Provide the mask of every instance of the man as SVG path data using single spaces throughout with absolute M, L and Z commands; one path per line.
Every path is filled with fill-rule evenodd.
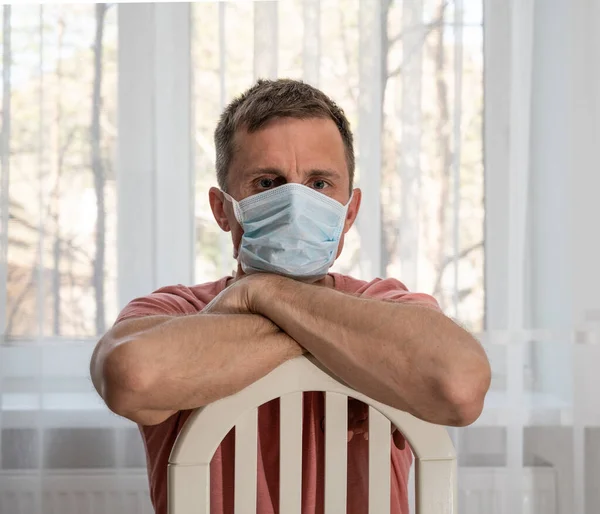
M 361 199 L 360 189 L 353 189 L 354 159 L 352 132 L 342 110 L 320 91 L 299 81 L 279 80 L 260 81 L 226 108 L 215 131 L 217 179 L 220 189 L 211 188 L 208 199 L 220 229 L 230 231 L 238 267 L 236 275 L 198 286 L 168 286 L 126 305 L 112 329 L 99 341 L 90 365 L 94 384 L 111 410 L 138 423 L 146 446 L 152 500 L 158 514 L 166 514 L 166 476 L 169 453 L 191 410 L 239 391 L 289 359 L 308 352 L 347 384 L 368 396 L 433 423 L 456 426 L 470 425 L 479 416 L 490 381 L 490 368 L 484 351 L 473 337 L 441 313 L 433 297 L 410 292 L 396 279 L 363 281 L 327 271 L 343 248 L 344 236 L 357 218 Z M 308 393 L 304 401 L 303 514 L 323 512 L 324 399 L 322 393 Z M 278 401 L 259 408 L 258 513 L 278 513 Z M 348 513 L 367 513 L 368 453 L 365 404 L 355 401 L 350 407 L 348 490 Z M 218 448 L 211 464 L 211 513 L 233 513 L 234 441 L 231 432 Z M 407 513 L 407 479 L 412 457 L 401 436 L 395 433 L 392 449 L 392 513 Z

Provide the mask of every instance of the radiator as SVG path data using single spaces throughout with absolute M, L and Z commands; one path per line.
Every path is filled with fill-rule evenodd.
M 117 474 L 106 472 L 78 470 L 77 471 L 45 474 L 41 481 L 37 473 L 0 474 L 0 514 L 154 514 L 148 495 L 147 477 L 144 470 Z M 461 467 L 459 471 L 459 513 L 464 514 L 509 514 L 502 511 L 502 500 L 508 471 L 504 468 L 478 467 Z M 525 468 L 523 472 L 523 514 L 557 514 L 556 497 L 556 478 L 553 468 Z M 410 482 L 414 484 L 412 475 Z
M 37 473 L 12 473 L 5 471 L 0 475 L 0 514 L 154 514 L 148 493 L 148 484 L 145 469 L 138 472 L 122 472 L 118 475 L 113 472 L 102 473 L 98 471 L 75 470 L 70 472 L 49 472 L 42 477 Z
M 506 468 L 484 467 L 465 467 L 459 468 L 459 513 L 464 514 L 510 514 L 503 511 L 503 498 L 505 494 L 505 485 L 510 471 Z M 525 467 L 523 471 L 523 505 L 522 514 L 557 514 L 557 485 L 555 469 L 548 467 Z
M 503 498 L 505 494 L 505 486 L 509 471 L 505 468 L 494 467 L 461 466 L 459 470 L 458 479 L 459 496 L 458 501 L 458 513 L 463 514 L 511 514 L 503 511 Z M 558 514 L 557 505 L 557 490 L 556 473 L 552 467 L 526 467 L 523 471 L 523 507 L 522 514 Z M 409 504 L 411 514 L 415 514 L 414 481 L 414 465 L 409 474 Z

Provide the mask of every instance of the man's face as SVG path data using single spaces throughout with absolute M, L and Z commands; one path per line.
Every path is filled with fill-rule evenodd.
M 302 120 L 291 118 L 280 118 L 272 121 L 257 132 L 237 131 L 234 142 L 235 150 L 228 174 L 228 193 L 237 201 L 287 183 L 298 183 L 312 188 L 332 198 L 345 205 L 350 198 L 349 177 L 343 141 L 335 123 L 329 119 L 314 118 Z M 218 224 L 224 231 L 231 231 L 235 258 L 243 233 L 243 229 L 236 220 L 231 203 L 225 200 L 219 189 L 211 188 L 209 195 L 212 210 Z M 354 222 L 360 205 L 361 191 L 355 188 L 353 197 L 348 209 L 345 224 L 338 251 L 338 257 L 343 247 L 344 236 Z

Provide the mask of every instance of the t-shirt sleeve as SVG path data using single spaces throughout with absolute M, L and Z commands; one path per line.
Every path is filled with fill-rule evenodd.
M 370 283 L 361 295 L 372 298 L 387 301 L 412 304 L 432 308 L 436 310 L 441 311 L 440 307 L 437 301 L 434 297 L 424 293 L 410 292 L 403 283 L 393 278 L 387 278 Z
M 184 297 L 173 292 L 164 292 L 158 291 L 149 295 L 135 299 L 128 303 L 118 315 L 115 325 L 124 320 L 148 316 L 163 315 L 186 315 L 198 312 L 196 308 Z

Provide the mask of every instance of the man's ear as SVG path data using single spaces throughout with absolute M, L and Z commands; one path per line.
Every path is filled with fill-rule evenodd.
M 344 229 L 344 234 L 348 232 L 353 225 L 355 221 L 359 211 L 361 203 L 362 195 L 362 191 L 358 188 L 353 189 L 353 195 L 347 211 Z
M 224 203 L 226 202 L 222 191 L 215 187 L 211 187 L 209 191 L 209 201 L 213 215 L 217 223 L 224 232 L 229 232 L 231 229 L 227 215 L 225 211 L 225 207 Z

